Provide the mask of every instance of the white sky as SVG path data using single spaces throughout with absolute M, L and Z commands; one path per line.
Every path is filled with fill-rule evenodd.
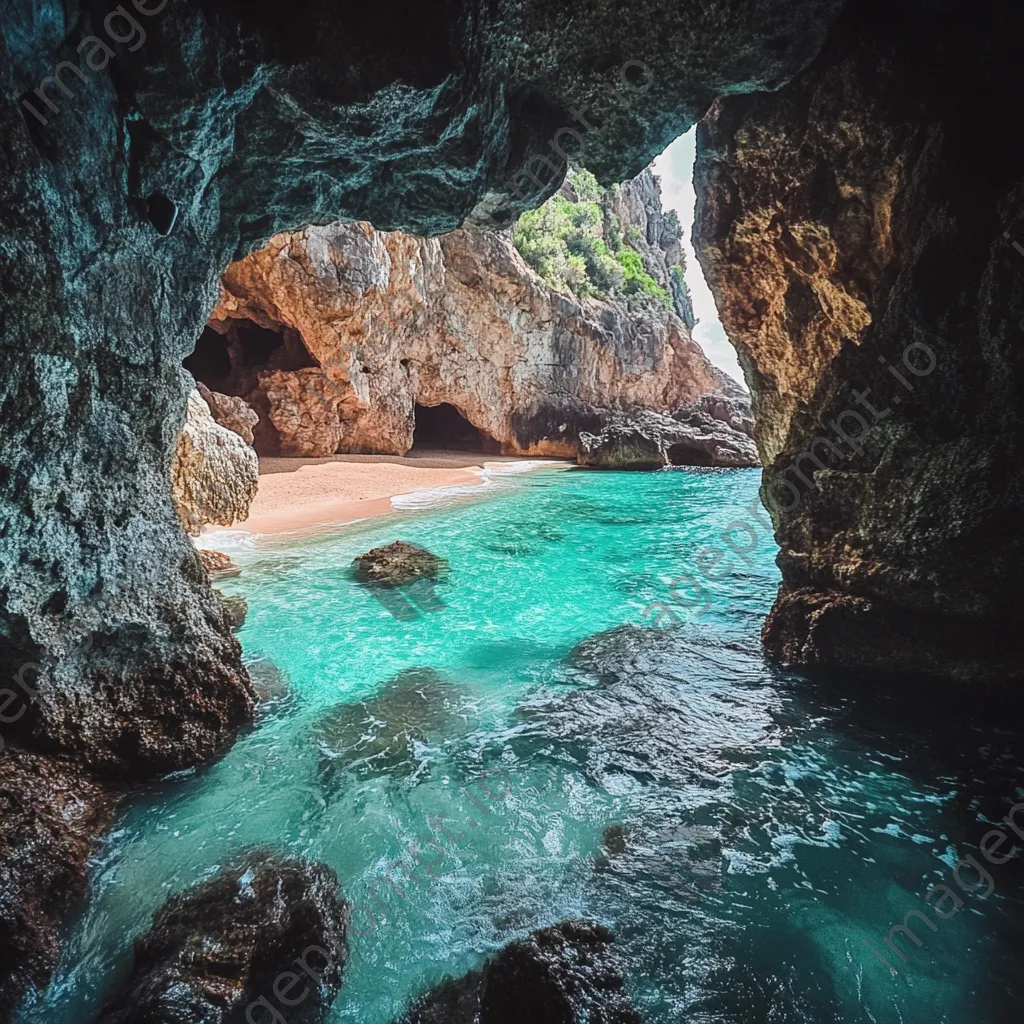
M 675 208 L 684 231 L 683 244 L 687 260 L 686 279 L 692 296 L 697 325 L 693 331 L 694 340 L 700 345 L 710 361 L 744 386 L 744 379 L 733 349 L 721 324 L 712 294 L 706 282 L 692 245 L 692 235 L 696 198 L 693 183 L 693 169 L 696 153 L 696 126 L 675 141 L 654 161 L 653 170 L 661 179 L 663 208 Z

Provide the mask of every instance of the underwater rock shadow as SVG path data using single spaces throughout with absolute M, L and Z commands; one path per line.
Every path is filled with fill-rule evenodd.
M 718 779 L 758 758 L 758 749 L 778 745 L 781 736 L 776 716 L 783 702 L 760 658 L 747 646 L 719 639 L 685 626 L 662 629 L 626 624 L 585 639 L 570 654 L 568 676 L 583 686 L 522 703 L 515 713 L 519 724 L 511 743 L 520 758 L 549 756 L 576 761 L 598 786 L 609 775 L 628 775 L 641 782 L 677 783 L 690 778 Z
M 428 769 L 429 761 L 425 749 L 464 734 L 470 730 L 471 694 L 467 688 L 453 682 L 430 668 L 416 667 L 405 670 L 383 683 L 376 694 L 364 700 L 336 705 L 321 715 L 312 727 L 313 740 L 319 753 L 318 777 L 325 798 L 330 801 L 347 780 L 363 781 L 384 776 L 408 778 Z

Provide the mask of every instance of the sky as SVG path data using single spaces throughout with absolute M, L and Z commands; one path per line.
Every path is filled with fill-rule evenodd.
M 692 230 L 696 199 L 693 183 L 693 168 L 696 152 L 696 126 L 671 144 L 654 162 L 653 171 L 661 180 L 663 208 L 676 210 L 684 230 L 683 245 L 687 261 L 686 276 L 693 300 L 694 310 L 698 323 L 693 332 L 693 338 L 700 345 L 710 361 L 743 385 L 744 379 L 733 349 L 721 324 L 712 294 L 706 282 L 692 245 Z

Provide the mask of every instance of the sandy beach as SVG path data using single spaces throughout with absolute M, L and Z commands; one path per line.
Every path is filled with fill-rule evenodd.
M 259 489 L 247 519 L 234 525 L 232 529 L 257 534 L 285 533 L 358 520 L 393 512 L 391 498 L 430 488 L 477 485 L 482 482 L 485 467 L 526 461 L 568 465 L 564 460 L 528 460 L 518 456 L 483 456 L 478 453 L 443 451 L 426 451 L 403 457 L 378 455 L 338 455 L 328 458 L 261 458 Z M 206 527 L 204 535 L 223 529 Z

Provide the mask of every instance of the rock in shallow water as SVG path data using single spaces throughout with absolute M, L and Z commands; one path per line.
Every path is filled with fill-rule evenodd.
M 320 766 L 321 781 L 329 795 L 335 789 L 343 773 L 350 771 L 360 778 L 369 778 L 385 774 L 403 776 L 414 772 L 419 762 L 416 751 L 417 746 L 441 740 L 464 728 L 466 695 L 463 689 L 429 668 L 412 668 L 383 683 L 377 694 L 367 700 L 339 705 L 327 711 L 314 728 L 315 738 L 321 753 Z
M 321 1024 L 338 992 L 347 958 L 348 909 L 337 893 L 337 875 L 328 867 L 255 849 L 210 881 L 172 897 L 156 914 L 151 931 L 136 941 L 133 972 L 123 992 L 101 1014 L 96 1024 L 241 1024 L 245 1020 L 284 1020 L 291 1024 Z
M 653 412 L 638 412 L 610 424 L 597 435 L 584 432 L 580 434 L 579 464 L 593 468 L 642 470 L 659 469 L 669 465 L 692 466 L 747 467 L 759 465 L 755 444 L 746 433 L 699 410 L 687 409 L 685 421 Z
M 614 935 L 609 929 L 588 921 L 570 919 L 509 944 L 487 961 L 484 967 L 457 980 L 449 978 L 420 998 L 396 1024 L 581 1024 L 641 1024 L 643 1018 L 632 1008 L 624 991 L 624 982 L 613 951 Z
M 353 563 L 357 580 L 361 582 L 396 587 L 402 586 L 420 579 L 436 580 L 447 572 L 448 564 L 446 560 L 425 549 L 404 541 L 397 541 L 384 547 L 376 548 L 356 558 Z
M 201 563 L 206 570 L 211 581 L 236 577 L 241 574 L 242 570 L 230 557 L 220 552 L 207 549 L 200 549 L 197 553 Z

